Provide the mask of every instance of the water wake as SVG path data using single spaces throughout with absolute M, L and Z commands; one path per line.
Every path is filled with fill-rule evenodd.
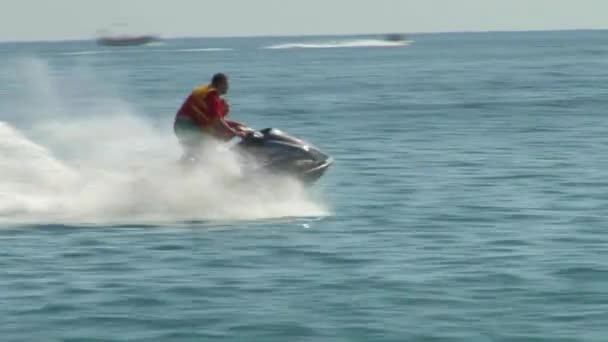
M 394 41 L 396 42 L 381 40 L 368 39 L 366 40 L 353 40 L 335 41 L 321 42 L 299 43 L 292 43 L 272 45 L 264 48 L 267 49 L 320 49 L 343 48 L 390 47 L 400 47 L 409 45 L 412 42 L 406 41 Z

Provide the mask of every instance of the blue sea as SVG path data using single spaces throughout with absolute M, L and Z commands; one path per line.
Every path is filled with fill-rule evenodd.
M 146 46 L 116 48 L 97 46 L 92 42 L 0 43 L 0 341 L 464 341 L 604 342 L 608 340 L 608 33 L 604 31 L 414 34 L 401 43 L 385 42 L 380 36 L 174 39 Z M 181 151 L 171 129 L 174 113 L 190 90 L 220 71 L 230 75 L 230 117 L 258 129 L 273 127 L 302 138 L 333 156 L 335 163 L 318 183 L 307 187 L 292 179 L 268 177 L 252 183 L 240 182 L 242 171 L 229 149 L 219 149 L 207 168 L 186 175 L 176 167 Z

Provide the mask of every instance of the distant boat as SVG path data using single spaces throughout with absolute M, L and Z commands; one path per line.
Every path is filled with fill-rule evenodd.
M 392 34 L 388 34 L 385 36 L 385 40 L 391 42 L 403 42 L 407 39 L 406 38 L 403 34 L 394 33 Z
M 151 35 L 141 35 L 139 36 L 104 36 L 97 38 L 97 44 L 107 46 L 135 46 L 148 44 L 154 42 L 160 41 L 159 37 Z
M 127 46 L 142 45 L 159 41 L 160 39 L 159 37 L 154 35 L 148 34 L 138 34 L 140 35 L 132 34 L 111 34 L 105 30 L 97 31 L 97 44 L 101 45 L 114 46 Z M 125 31 L 124 23 L 122 26 L 121 31 Z

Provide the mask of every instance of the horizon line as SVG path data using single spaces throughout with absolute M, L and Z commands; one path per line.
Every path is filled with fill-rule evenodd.
M 210 36 L 198 35 L 177 35 L 163 36 L 159 34 L 146 34 L 158 37 L 162 40 L 201 39 L 235 39 L 258 38 L 304 38 L 327 37 L 344 37 L 365 36 L 395 34 L 412 35 L 456 34 L 502 33 L 523 33 L 546 32 L 569 32 L 592 31 L 608 31 L 608 28 L 567 28 L 563 29 L 516 29 L 494 30 L 465 30 L 443 31 L 421 31 L 405 33 L 403 32 L 378 32 L 356 33 L 334 33 L 306 34 L 255 34 L 249 35 L 245 34 L 229 35 L 214 35 Z M 82 42 L 95 41 L 97 37 L 86 38 L 61 38 L 39 39 L 12 39 L 4 40 L 0 39 L 0 44 L 42 43 Z

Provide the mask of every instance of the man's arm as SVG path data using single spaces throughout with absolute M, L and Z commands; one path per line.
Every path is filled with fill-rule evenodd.
M 208 113 L 212 121 L 212 125 L 216 128 L 225 133 L 234 136 L 238 136 L 243 137 L 245 133 L 242 133 L 227 122 L 224 118 L 223 108 L 223 104 L 221 98 L 216 94 L 210 94 L 207 99 Z
M 243 130 L 241 129 L 246 128 L 246 125 L 236 121 L 224 119 L 229 126 L 238 131 Z M 228 102 L 222 99 L 221 101 L 223 104 L 224 108 L 226 112 L 224 116 L 224 117 L 228 115 L 230 111 L 230 106 Z
M 240 130 L 247 127 L 246 126 L 246 125 L 236 121 L 229 120 L 225 120 L 227 124 L 231 127 L 236 130 Z

